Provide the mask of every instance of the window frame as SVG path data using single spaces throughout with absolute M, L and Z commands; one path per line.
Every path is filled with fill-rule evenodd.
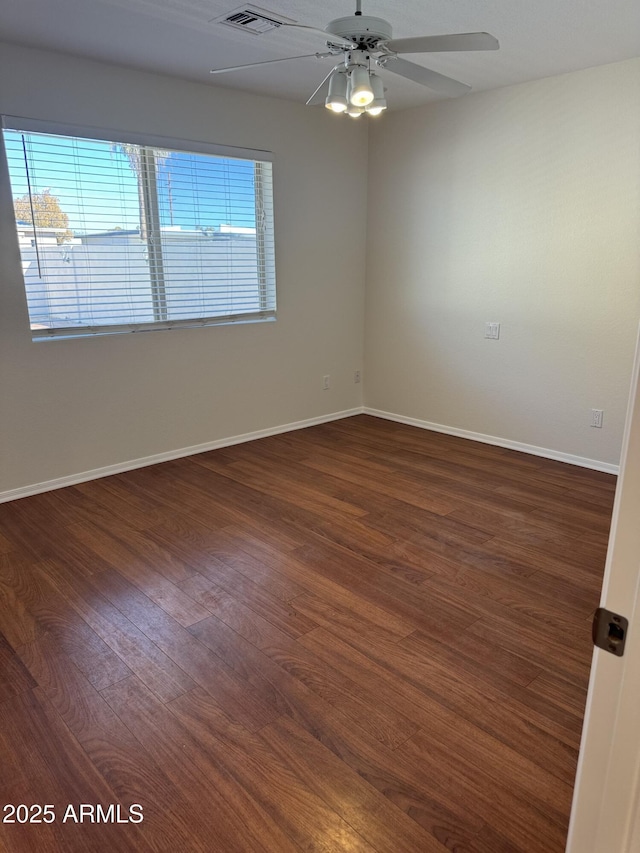
M 256 218 L 256 272 L 258 280 L 259 309 L 251 312 L 179 319 L 158 319 L 149 322 L 95 325 L 38 329 L 31 328 L 31 318 L 29 314 L 30 330 L 33 341 L 76 338 L 128 333 L 221 325 L 273 322 L 276 318 L 276 284 L 274 216 L 273 211 L 274 198 L 271 165 L 274 161 L 272 152 L 141 132 L 125 131 L 53 121 L 28 118 L 5 114 L 0 117 L 2 130 L 29 133 L 38 133 L 140 146 L 142 151 L 155 148 L 181 153 L 199 154 L 254 162 Z M 151 292 L 156 316 L 155 306 L 162 306 L 164 298 L 163 289 L 151 274 Z M 147 191 L 151 188 L 151 205 L 153 209 L 153 196 L 157 196 L 157 186 L 151 186 L 150 178 L 156 167 L 145 170 L 144 184 Z M 26 283 L 23 275 L 23 286 L 26 299 Z M 270 165 L 265 176 L 264 164 Z M 4 146 L 8 168 L 8 157 Z M 269 204 L 263 204 L 266 197 Z

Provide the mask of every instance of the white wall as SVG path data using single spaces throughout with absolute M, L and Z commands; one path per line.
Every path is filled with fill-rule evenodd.
M 0 493 L 110 465 L 345 410 L 361 404 L 361 386 L 353 383 L 353 370 L 362 367 L 367 138 L 365 126 L 328 116 L 327 111 L 45 52 L 4 45 L 0 53 L 0 113 L 132 131 L 273 151 L 278 305 L 277 323 L 178 330 L 37 343 L 31 342 L 6 167 L 0 173 Z M 322 375 L 331 374 L 332 389 L 322 391 Z
M 493 436 L 607 463 L 618 464 L 640 305 L 640 60 L 634 60 L 387 115 L 371 130 L 369 146 L 369 216 L 366 317 L 365 402 L 369 407 L 420 420 Z M 485 321 L 502 323 L 500 341 L 484 340 Z M 590 408 L 604 409 L 604 429 L 589 427 Z
M 273 151 L 279 312 L 275 323 L 35 343 L 31 341 L 6 171 L 0 169 L 0 494 L 85 471 L 350 409 L 363 402 L 352 372 L 363 364 L 363 317 L 366 322 L 365 403 L 397 415 L 617 464 L 640 304 L 640 61 L 635 60 L 384 116 L 371 127 L 367 183 L 367 126 L 299 105 L 5 44 L 0 52 L 0 112 L 92 126 L 139 131 Z M 500 341 L 484 340 L 484 322 L 502 322 Z M 603 430 L 588 427 L 590 408 L 606 410 Z M 367 252 L 367 304 L 364 312 L 364 248 Z M 321 391 L 321 376 L 332 374 L 332 390 Z M 368 234 L 364 217 L 369 192 Z

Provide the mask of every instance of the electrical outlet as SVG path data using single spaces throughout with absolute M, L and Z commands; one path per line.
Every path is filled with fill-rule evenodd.
M 361 371 L 357 369 L 354 373 L 354 382 L 356 383 L 360 383 L 361 381 Z
M 495 340 L 499 339 L 500 335 L 500 323 L 496 322 L 487 322 L 485 325 L 485 338 Z
M 591 409 L 591 427 L 602 428 L 603 424 L 603 410 L 595 409 Z
M 325 390 L 329 390 L 330 386 L 330 375 L 324 375 L 323 378 L 322 385 L 322 389 Z

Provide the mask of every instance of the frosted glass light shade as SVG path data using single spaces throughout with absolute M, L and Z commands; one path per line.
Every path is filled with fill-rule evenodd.
M 360 107 L 365 107 L 373 101 L 374 95 L 370 82 L 368 70 L 362 66 L 357 66 L 352 69 L 350 76 L 349 95 L 348 97 L 349 101 L 353 106 Z
M 330 77 L 328 95 L 325 102 L 325 106 L 329 109 L 337 113 L 344 112 L 348 106 L 347 93 L 348 79 L 345 72 L 337 71 Z
M 374 116 L 378 115 L 387 108 L 387 104 L 384 92 L 384 88 L 382 80 L 379 76 L 372 74 L 370 77 L 370 82 L 374 97 L 370 104 L 366 107 L 366 111 L 369 115 Z

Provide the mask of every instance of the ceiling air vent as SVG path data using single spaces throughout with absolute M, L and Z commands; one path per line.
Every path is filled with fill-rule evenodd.
M 247 6 L 241 8 L 218 19 L 218 22 L 254 34 L 261 35 L 279 27 L 289 19 L 278 19 L 277 15 L 268 12 Z

